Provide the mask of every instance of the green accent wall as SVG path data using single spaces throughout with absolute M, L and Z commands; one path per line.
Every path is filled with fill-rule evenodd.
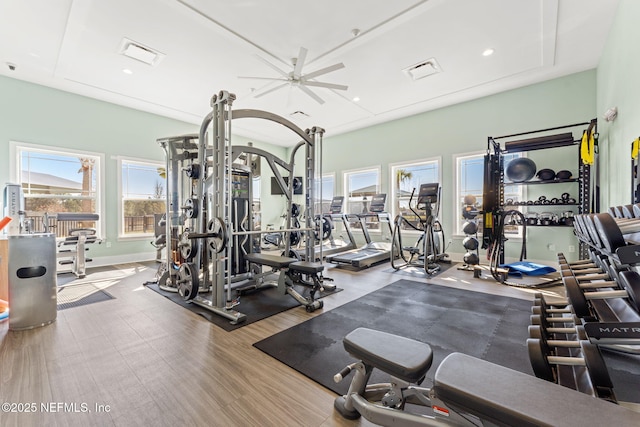
M 112 243 L 110 249 L 104 244 L 91 246 L 91 257 L 121 257 L 130 254 L 153 253 L 154 249 L 150 244 L 151 238 L 118 241 L 118 221 L 117 156 L 123 156 L 164 162 L 164 152 L 156 142 L 158 138 L 198 132 L 200 126 L 62 91 L 10 78 L 0 76 L 0 187 L 14 180 L 9 175 L 9 145 L 10 141 L 101 153 L 105 154 L 104 174 L 105 178 L 104 213 L 102 217 L 105 222 L 106 240 Z M 275 222 L 282 211 L 281 203 L 269 206 L 269 185 L 262 184 L 263 223 Z M 286 149 L 257 141 L 253 144 L 283 158 L 286 154 Z M 234 137 L 234 144 L 245 146 L 248 140 L 242 137 Z M 211 94 L 202 94 L 203 102 L 207 104 Z M 271 172 L 266 172 L 266 183 Z
M 488 137 L 530 131 L 588 121 L 596 116 L 595 69 L 505 92 L 494 95 L 331 137 L 331 128 L 325 133 L 323 163 L 325 172 L 336 172 L 336 194 L 342 194 L 343 183 L 342 176 L 343 171 L 380 165 L 382 192 L 390 193 L 390 164 L 400 162 L 440 157 L 442 168 L 441 173 L 442 201 L 440 218 L 448 241 L 454 224 L 455 170 L 454 155 L 486 151 Z M 547 230 L 535 229 L 528 233 L 528 259 L 557 261 L 556 253 L 561 251 L 568 254 L 569 246 L 578 244 L 569 229 L 560 230 L 555 228 Z M 574 153 L 558 155 L 553 149 L 530 154 L 539 168 L 550 167 L 555 170 L 566 169 L 577 171 L 577 148 Z M 520 242 L 508 242 L 506 248 L 508 256 L 519 257 Z M 447 252 L 462 254 L 461 236 L 455 237 Z M 554 250 L 548 249 L 550 244 L 556 245 Z
M 638 19 L 640 15 L 640 3 L 636 0 L 620 0 L 616 15 L 597 69 L 597 110 L 599 118 L 601 175 L 603 201 L 602 211 L 611 206 L 624 205 L 632 203 L 631 188 L 631 144 L 640 134 L 640 87 L 638 73 L 640 65 L 640 33 L 638 29 Z M 618 118 L 608 123 L 600 117 L 611 107 L 618 107 Z

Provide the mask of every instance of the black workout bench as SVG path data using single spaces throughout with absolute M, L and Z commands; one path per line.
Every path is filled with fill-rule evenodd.
M 258 265 L 271 267 L 275 271 L 279 271 L 280 273 L 277 284 L 278 289 L 284 294 L 289 294 L 304 306 L 309 313 L 323 307 L 323 302 L 314 300 L 316 292 L 326 289 L 332 290 L 336 289 L 334 285 L 324 285 L 322 274 L 324 270 L 324 266 L 320 263 L 305 261 L 300 261 L 295 258 L 259 253 L 251 253 L 245 255 L 245 259 L 249 262 Z M 311 293 L 309 298 L 303 296 L 293 288 L 293 284 L 300 284 L 312 287 Z M 310 283 L 305 281 L 302 276 L 308 276 L 313 281 Z

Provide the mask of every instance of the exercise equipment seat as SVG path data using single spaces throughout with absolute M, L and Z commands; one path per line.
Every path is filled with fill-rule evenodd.
M 297 261 L 289 264 L 289 269 L 295 271 L 305 274 L 314 275 L 323 272 L 324 268 L 323 264 L 315 262 L 305 261 Z
M 432 364 L 433 358 L 432 348 L 427 344 L 403 337 L 365 328 L 358 328 L 346 335 L 343 341 L 344 349 L 354 357 L 361 360 L 364 364 L 372 366 L 392 376 L 411 383 L 421 384 Z

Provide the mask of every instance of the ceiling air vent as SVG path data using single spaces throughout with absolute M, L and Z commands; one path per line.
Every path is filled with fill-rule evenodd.
M 441 69 L 435 58 L 433 58 L 420 62 L 409 67 L 402 71 L 415 81 L 429 76 L 437 73 L 441 72 Z
M 119 49 L 119 53 L 142 62 L 151 66 L 155 66 L 164 58 L 165 54 L 126 38 L 123 38 Z

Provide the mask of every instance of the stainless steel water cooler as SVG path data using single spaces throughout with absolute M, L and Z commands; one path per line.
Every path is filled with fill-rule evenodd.
M 9 319 L 9 330 L 16 330 L 29 329 L 46 325 L 55 321 L 57 314 L 56 244 L 55 235 L 51 233 L 41 234 L 25 234 L 8 236 L 8 262 L 9 306 L 10 310 Z

